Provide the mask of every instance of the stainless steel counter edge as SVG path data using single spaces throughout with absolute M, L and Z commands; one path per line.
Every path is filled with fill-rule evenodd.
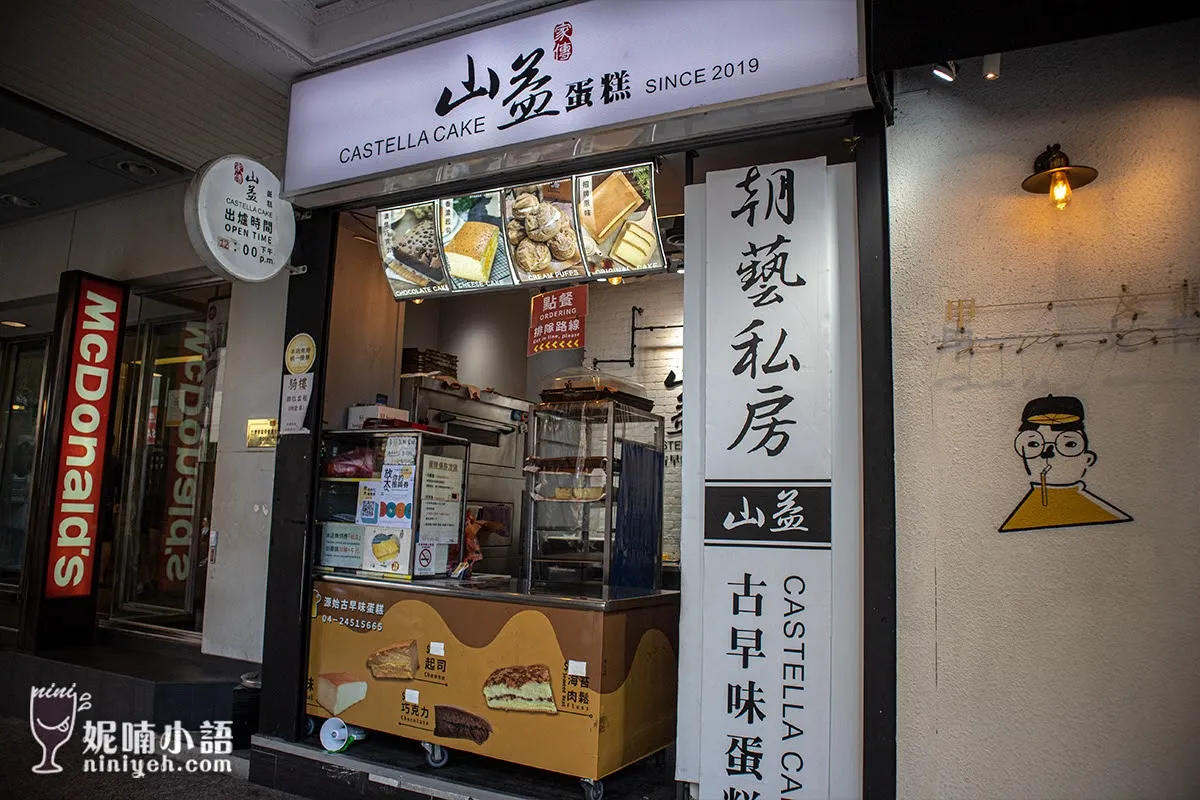
M 505 602 L 532 606 L 607 612 L 614 612 L 659 605 L 675 604 L 679 602 L 679 592 L 675 590 L 661 590 L 642 596 L 606 599 L 547 594 L 533 594 L 510 590 L 465 586 L 460 581 L 447 579 L 430 579 L 407 582 L 379 580 L 354 576 L 330 574 L 316 574 L 313 579 L 423 594 L 447 596 L 497 602 Z

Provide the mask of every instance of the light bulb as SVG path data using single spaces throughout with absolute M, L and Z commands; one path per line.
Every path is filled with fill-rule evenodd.
M 607 278 L 607 282 L 611 285 L 621 285 L 624 281 L 623 277 L 619 276 Z
M 1063 210 L 1067 205 L 1070 200 L 1072 191 L 1065 171 L 1054 172 L 1051 178 L 1049 193 L 1052 201 L 1058 210 Z

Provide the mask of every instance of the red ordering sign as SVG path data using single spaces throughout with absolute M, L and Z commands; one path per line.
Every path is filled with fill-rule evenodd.
M 528 342 L 528 357 L 545 351 L 584 348 L 587 306 L 587 285 L 581 285 L 545 292 L 533 297 L 531 303 L 531 317 Z
M 82 277 L 74 313 L 74 326 L 56 478 L 45 597 L 52 598 L 88 596 L 91 592 L 93 569 L 98 549 L 98 532 L 105 458 L 107 452 L 110 413 L 116 388 L 115 371 L 126 294 L 123 286 Z

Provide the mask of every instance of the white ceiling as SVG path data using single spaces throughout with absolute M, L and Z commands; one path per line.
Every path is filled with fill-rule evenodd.
M 0 26 L 0 86 L 191 170 L 222 154 L 239 153 L 281 165 L 286 128 L 288 86 L 299 76 L 368 55 L 419 43 L 562 1 L 547 0 L 1 0 L 3 22 Z

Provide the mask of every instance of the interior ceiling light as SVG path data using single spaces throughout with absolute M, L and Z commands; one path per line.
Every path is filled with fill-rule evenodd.
M 127 173 L 140 178 L 150 178 L 158 175 L 158 169 L 144 162 L 128 160 L 124 160 L 117 163 L 118 168 Z
M 424 302 L 424 298 L 416 298 L 410 301 L 415 305 L 418 305 L 423 303 Z
M 16 207 L 30 209 L 38 207 L 40 204 L 35 200 L 20 195 L 5 193 L 7 194 L 0 194 L 0 202 L 2 202 Z
M 27 324 L 26 323 L 14 320 L 0 320 L 0 325 L 12 328 L 26 328 Z
M 624 282 L 624 278 L 620 276 L 616 276 L 607 278 L 607 282 L 611 285 L 620 285 Z
M 1000 77 L 1001 53 L 995 53 L 984 56 L 983 63 L 983 77 L 987 80 L 992 81 L 996 80 Z
M 952 82 L 956 79 L 957 73 L 957 66 L 955 61 L 951 60 L 950 61 L 942 62 L 935 64 L 932 69 L 933 74 L 937 77 L 948 82 Z
M 1078 188 L 1094 181 L 1098 175 L 1098 171 L 1092 167 L 1071 165 L 1068 156 L 1061 149 L 1059 143 L 1047 146 L 1046 150 L 1034 160 L 1034 173 L 1026 178 L 1021 185 L 1025 191 L 1039 194 L 1048 192 L 1052 202 L 1060 210 L 1064 209 L 1070 200 L 1073 188 Z

